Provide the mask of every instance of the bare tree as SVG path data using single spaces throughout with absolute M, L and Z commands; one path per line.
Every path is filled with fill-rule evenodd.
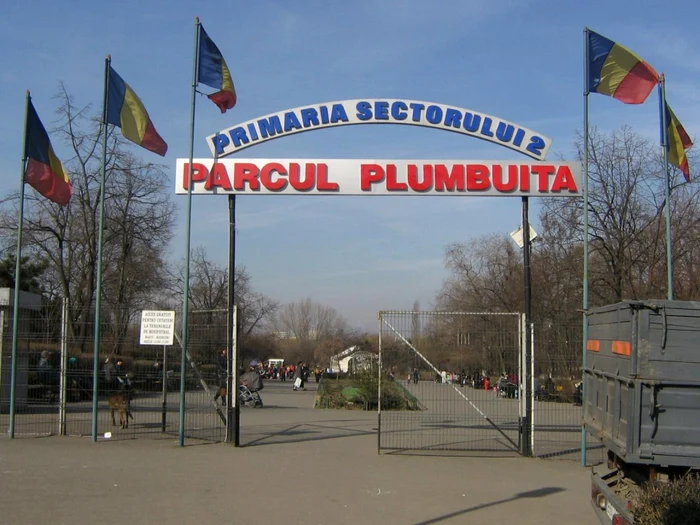
M 203 310 L 226 309 L 228 296 L 228 276 L 226 268 L 221 266 L 210 260 L 204 247 L 198 246 L 192 253 L 190 260 L 190 281 L 189 300 L 193 309 Z M 233 286 L 236 291 L 236 279 Z
M 133 315 L 144 306 L 154 290 L 161 288 L 166 277 L 164 270 L 164 253 L 172 237 L 172 225 L 174 218 L 174 206 L 169 197 L 167 176 L 158 166 L 140 164 L 132 155 L 124 154 L 115 160 L 110 187 L 111 194 L 106 198 L 108 210 L 106 214 L 104 264 L 103 286 L 106 302 L 111 308 L 111 324 L 114 328 L 115 342 L 114 352 L 119 353 Z
M 589 145 L 589 218 L 590 222 L 589 283 L 589 304 L 593 306 L 629 299 L 664 298 L 666 294 L 665 170 L 657 146 L 625 127 L 607 134 L 592 130 Z M 576 375 L 581 352 L 580 315 L 578 311 L 582 302 L 583 212 L 581 199 L 545 199 L 542 213 L 543 241 L 538 250 L 547 272 L 536 272 L 537 262 L 533 262 L 533 290 L 538 308 L 534 319 L 539 325 L 538 348 L 540 355 L 549 360 L 549 372 L 567 370 Z M 674 286 L 677 298 L 690 299 L 700 297 L 697 275 L 697 250 L 700 219 L 697 189 L 685 183 L 676 169 L 671 171 L 671 202 L 673 241 Z M 579 135 L 577 147 L 582 158 L 583 137 Z
M 541 235 L 533 246 L 532 273 L 533 322 L 535 326 L 535 334 L 537 349 L 536 367 L 538 373 L 568 375 L 576 373 L 580 364 L 582 319 L 581 315 L 582 293 L 581 267 L 582 263 L 582 246 L 562 223 L 552 221 L 544 211 L 541 216 Z
M 663 297 L 666 289 L 665 208 L 665 177 L 662 160 L 656 146 L 627 127 L 621 129 L 606 135 L 595 130 L 590 131 L 589 153 L 590 287 L 592 304 L 603 304 L 630 298 Z M 671 200 L 673 232 L 673 258 L 679 269 L 680 290 L 692 290 L 693 286 L 687 280 L 689 276 L 685 269 L 694 265 L 688 260 L 697 242 L 699 218 L 697 189 L 681 183 L 677 170 L 673 170 Z M 579 243 L 583 241 L 582 205 L 581 199 L 546 199 L 544 209 L 551 224 L 558 223 Z M 578 136 L 577 147 L 582 158 L 583 136 Z
M 657 147 L 626 128 L 607 134 L 591 132 L 589 174 L 590 256 L 589 260 L 590 304 L 594 306 L 626 299 L 661 298 L 666 296 L 666 258 L 664 169 Z M 577 375 L 580 363 L 583 247 L 582 198 L 543 200 L 540 238 L 531 248 L 533 321 L 536 325 L 539 371 Z M 506 236 L 483 238 L 446 247 L 446 265 L 451 274 L 436 301 L 441 309 L 499 311 L 521 311 L 523 306 L 522 256 Z M 700 209 L 697 190 L 693 184 L 684 184 L 678 171 L 672 172 L 671 204 L 673 236 L 674 285 L 678 299 L 700 299 L 699 259 Z M 583 141 L 579 136 L 579 152 Z M 695 159 L 691 151 L 691 166 Z
M 464 311 L 489 311 L 512 312 L 521 310 L 523 302 L 520 255 L 510 239 L 503 236 L 486 236 L 463 243 L 456 243 L 446 247 L 446 265 L 452 276 L 445 282 L 437 298 L 438 308 L 443 310 Z
M 345 320 L 336 310 L 331 307 L 314 302 L 310 297 L 301 301 L 289 303 L 282 307 L 277 317 L 277 324 L 279 331 L 285 331 L 288 339 L 293 340 L 296 352 L 304 359 L 309 360 L 313 355 L 315 349 L 325 340 L 338 338 L 342 339 L 347 329 L 347 324 Z
M 99 192 L 102 166 L 101 119 L 90 115 L 90 105 L 79 109 L 62 83 L 57 96 L 60 105 L 57 112 L 59 116 L 58 134 L 69 147 L 74 156 L 62 159 L 73 185 L 73 196 L 68 206 L 61 207 L 32 192 L 26 195 L 24 233 L 27 253 L 34 252 L 49 263 L 45 283 L 49 287 L 47 294 L 68 298 L 72 334 L 81 344 L 81 349 L 86 349 L 94 328 L 93 313 L 97 276 L 99 209 Z M 126 313 L 120 313 L 113 317 L 106 311 L 103 321 L 110 320 L 106 327 L 117 326 L 117 346 L 125 332 L 130 313 L 137 306 L 137 298 L 145 296 L 160 284 L 154 277 L 154 269 L 164 265 L 164 249 L 171 236 L 173 207 L 165 190 L 167 179 L 160 167 L 143 163 L 124 150 L 124 141 L 111 130 L 107 139 L 107 157 L 105 183 L 105 237 L 103 255 L 103 277 L 105 302 L 116 312 L 123 309 Z M 0 225 L 6 243 L 16 235 L 17 225 L 15 220 L 18 197 L 15 193 L 5 202 Z
M 192 252 L 190 260 L 190 282 L 189 297 L 190 307 L 201 312 L 207 318 L 203 321 L 212 324 L 214 317 L 220 318 L 228 304 L 228 269 L 211 260 L 205 248 L 199 245 Z M 244 348 L 247 341 L 254 332 L 262 332 L 273 318 L 279 303 L 253 290 L 251 276 L 244 267 L 235 269 L 234 280 L 234 302 L 238 307 L 238 315 L 240 330 L 240 343 Z M 182 303 L 182 284 L 184 280 L 184 261 L 182 261 L 175 270 L 171 270 L 168 286 L 171 292 L 171 301 Z M 218 323 L 225 328 L 225 323 Z

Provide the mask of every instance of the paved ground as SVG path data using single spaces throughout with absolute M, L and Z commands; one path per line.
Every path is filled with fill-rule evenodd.
M 382 419 L 383 448 L 399 448 L 406 447 L 451 450 L 473 448 L 494 452 L 499 451 L 518 450 L 520 400 L 500 397 L 495 392 L 427 381 L 408 385 L 404 380 L 403 384 L 419 400 L 426 410 L 417 412 L 395 411 L 384 412 Z M 534 452 L 537 457 L 559 456 L 580 462 L 580 455 L 582 408 L 569 403 L 535 401 L 534 406 Z M 589 447 L 597 443 L 590 438 Z
M 113 438 L 94 444 L 83 437 L 0 439 L 0 508 L 2 524 L 81 524 L 228 523 L 379 524 L 486 523 L 514 520 L 520 525 L 547 523 L 592 524 L 598 523 L 589 504 L 589 472 L 573 461 L 524 459 L 517 457 L 436 457 L 377 454 L 376 415 L 361 412 L 312 410 L 315 384 L 306 392 L 291 392 L 291 384 L 269 383 L 263 393 L 265 409 L 243 409 L 241 441 L 247 446 L 239 448 L 191 439 L 184 448 L 178 447 L 175 439 L 130 439 L 140 434 L 113 430 Z M 138 429 L 140 415 L 137 409 L 134 428 Z

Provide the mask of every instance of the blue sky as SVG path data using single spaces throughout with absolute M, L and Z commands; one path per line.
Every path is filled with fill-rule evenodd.
M 204 137 L 240 122 L 279 110 L 328 101 L 359 98 L 404 98 L 442 103 L 489 113 L 532 129 L 554 139 L 548 158 L 572 159 L 574 134 L 582 125 L 583 29 L 586 25 L 636 52 L 667 77 L 667 99 L 692 138 L 700 127 L 700 36 L 695 28 L 700 8 L 695 0 L 656 1 L 468 0 L 421 2 L 409 0 L 198 2 L 148 0 L 111 2 L 40 0 L 4 5 L 0 25 L 0 46 L 3 50 L 0 74 L 0 176 L 7 191 L 17 190 L 25 90 L 30 88 L 36 109 L 49 129 L 55 118 L 57 83 L 64 80 L 77 105 L 101 106 L 104 58 L 110 52 L 113 66 L 138 94 L 170 148 L 163 162 L 172 176 L 176 158 L 188 155 L 189 112 L 194 16 L 198 16 L 228 62 L 240 100 L 225 116 L 207 99 L 198 99 L 194 156 L 210 157 Z M 410 309 L 416 299 L 428 310 L 447 275 L 443 263 L 445 246 L 489 233 L 507 234 L 521 223 L 519 198 L 243 196 L 237 199 L 237 264 L 249 269 L 255 289 L 284 303 L 308 297 L 339 310 L 353 327 L 374 330 L 378 309 Z M 245 157 L 340 158 L 512 159 L 518 154 L 472 138 L 428 129 L 397 126 L 355 126 L 315 131 L 262 144 L 244 152 Z M 200 196 L 193 199 L 192 246 L 203 245 L 213 259 L 225 266 L 227 258 L 227 199 L 222 196 Z M 626 124 L 655 140 L 658 136 L 658 103 L 654 93 L 644 106 L 626 106 L 606 96 L 591 95 L 591 124 L 608 131 Z M 180 210 L 171 258 L 184 258 L 185 196 L 172 196 Z M 53 139 L 58 156 L 68 156 L 67 148 Z M 135 148 L 149 162 L 159 157 Z M 531 204 L 531 218 L 536 221 L 537 201 Z

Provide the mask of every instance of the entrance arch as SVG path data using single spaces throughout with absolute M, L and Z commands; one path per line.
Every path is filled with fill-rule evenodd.
M 235 264 L 235 198 L 237 194 L 362 195 L 496 195 L 521 197 L 523 204 L 523 230 L 529 232 L 527 202 L 529 196 L 569 197 L 581 195 L 581 162 L 549 162 L 545 160 L 552 141 L 547 137 L 526 127 L 477 111 L 437 103 L 397 99 L 352 99 L 298 107 L 273 113 L 232 126 L 206 137 L 213 159 L 177 159 L 175 183 L 177 194 L 187 194 L 190 199 L 193 194 L 229 195 L 229 275 L 232 283 Z M 225 158 L 244 149 L 278 138 L 313 130 L 357 124 L 388 124 L 411 125 L 453 132 L 487 141 L 520 153 L 532 159 L 527 161 L 471 160 L 283 159 L 261 159 Z M 522 452 L 530 456 L 530 436 L 532 428 L 532 392 L 530 387 L 523 388 L 530 391 L 523 406 L 522 423 L 515 426 L 523 439 Z M 227 434 L 238 447 L 240 426 L 239 412 L 233 410 L 229 403 Z M 524 329 L 524 385 L 530 385 L 531 331 Z M 487 417 L 489 424 L 504 437 L 511 447 L 521 448 L 496 422 Z M 238 362 L 238 349 L 232 338 L 228 344 L 230 359 Z M 524 267 L 529 269 L 529 240 L 524 243 Z M 228 314 L 231 326 L 236 325 L 232 318 L 233 293 L 231 288 Z M 230 385 L 238 383 L 238 367 L 234 368 Z M 529 326 L 529 310 L 526 306 L 524 326 Z M 191 219 L 188 205 L 188 226 Z

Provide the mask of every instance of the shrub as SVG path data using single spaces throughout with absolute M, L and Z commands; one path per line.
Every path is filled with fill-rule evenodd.
M 651 482 L 647 484 L 637 497 L 634 504 L 635 525 L 700 525 L 700 478 L 696 475 L 689 475 L 666 482 Z
M 324 377 L 318 389 L 318 398 L 316 406 L 320 408 L 355 408 L 367 410 L 377 410 L 377 396 L 378 378 L 373 374 L 359 374 L 342 380 L 328 380 Z M 392 381 L 382 378 L 382 410 L 419 410 L 423 408 L 417 399 L 412 395 L 397 381 Z
M 333 409 L 344 408 L 348 408 L 348 401 L 343 394 L 343 390 L 348 386 L 348 382 L 345 380 L 329 380 L 324 377 L 320 383 L 318 388 L 315 407 L 318 408 L 328 408 Z

